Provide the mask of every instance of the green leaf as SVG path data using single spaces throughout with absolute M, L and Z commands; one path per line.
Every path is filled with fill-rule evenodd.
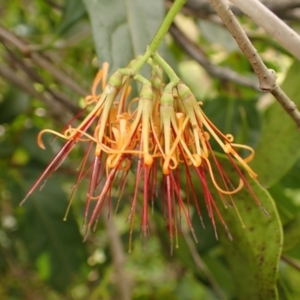
M 285 295 L 279 299 L 282 300 L 295 300 L 300 299 L 299 271 L 298 269 L 300 261 L 289 257 L 285 254 L 285 259 L 292 259 L 290 260 L 296 264 L 297 265 L 289 264 L 282 262 L 282 267 L 280 268 L 279 279 L 279 284 L 280 284 Z M 298 248 L 298 253 L 300 253 Z
M 0 123 L 3 123 L 10 122 L 16 117 L 29 108 L 29 103 L 30 99 L 27 93 L 24 92 L 14 87 L 11 87 L 5 95 L 3 95 L 3 100 L 0 104 Z
M 256 157 L 251 165 L 254 170 L 258 173 L 260 182 L 266 186 L 271 186 L 284 176 L 293 166 L 300 156 L 300 134 L 296 125 L 279 104 L 276 101 L 272 106 L 267 113 L 266 120 L 263 130 L 262 136 L 256 151 Z M 300 61 L 295 61 L 289 70 L 282 86 L 282 88 L 297 106 L 300 107 L 299 79 L 300 65 Z
M 97 53 L 100 64 L 105 61 L 110 62 L 110 70 L 113 71 L 121 67 L 126 67 L 130 60 L 145 52 L 146 46 L 150 43 L 163 19 L 164 13 L 164 1 L 160 0 L 147 1 L 135 0 L 128 1 L 122 0 L 83 0 L 89 14 Z
M 63 221 L 64 214 L 68 203 L 66 197 L 61 188 L 62 179 L 57 177 L 51 178 L 44 187 L 42 192 L 35 191 L 21 208 L 22 212 L 20 219 L 20 235 L 26 245 L 31 261 L 34 262 L 41 276 L 48 280 L 53 287 L 58 290 L 64 290 L 80 273 L 82 267 L 87 261 L 85 246 L 82 242 L 82 238 L 78 230 L 78 226 L 71 211 L 66 222 Z M 23 195 L 25 195 L 32 183 L 34 177 L 35 181 L 39 172 L 32 165 L 28 167 L 31 173 L 25 174 L 26 182 L 24 186 Z
M 283 250 L 286 251 L 290 250 L 294 248 L 298 245 L 300 244 L 300 213 L 298 213 L 293 220 L 292 220 L 284 226 L 284 246 Z
M 206 40 L 212 44 L 218 44 L 222 46 L 226 51 L 226 52 L 230 52 L 235 51 L 239 49 L 237 44 L 232 36 L 227 29 L 222 26 L 221 25 L 211 21 L 205 20 L 201 20 L 201 19 L 197 22 L 200 29 Z
M 227 266 L 223 256 L 219 255 L 222 253 L 215 254 L 212 250 L 211 252 L 203 256 L 203 260 L 208 269 L 213 277 L 215 281 L 222 290 L 222 294 L 223 294 L 227 297 L 224 299 L 232 299 L 234 295 L 235 290 L 234 285 L 230 271 Z M 220 246 L 218 249 L 219 250 Z
M 58 28 L 58 35 L 60 35 L 67 31 L 68 29 L 84 16 L 86 12 L 85 7 L 82 2 L 82 0 L 67 0 L 65 3 L 63 10 L 63 14 L 61 20 L 61 22 Z
M 299 159 L 296 163 L 288 173 L 282 178 L 281 183 L 285 188 L 297 189 L 299 188 L 300 174 L 300 161 Z
M 295 214 L 296 213 L 300 211 L 300 207 L 299 207 L 292 201 L 290 197 L 286 195 L 285 191 L 285 187 L 280 182 L 270 187 L 269 192 L 275 201 L 282 223 L 284 224 L 292 220 Z
M 276 280 L 277 280 L 278 262 L 280 256 L 282 244 L 282 230 L 279 217 L 274 203 L 268 192 L 264 189 L 255 181 L 249 180 L 250 186 L 270 216 L 266 216 L 256 204 L 253 199 L 253 197 L 245 188 L 241 191 L 233 196 L 236 205 L 246 227 L 247 228 L 243 228 L 233 207 L 226 209 L 220 204 L 220 211 L 226 223 L 233 238 L 231 242 L 225 233 L 222 234 L 220 240 L 223 246 L 224 253 L 230 267 L 235 283 L 238 299 L 264 300 L 266 299 L 270 300 L 277 299 Z M 227 175 L 231 178 L 235 176 L 235 170 L 223 159 L 219 159 L 226 170 Z M 215 191 L 215 200 L 219 197 Z
M 277 285 L 279 298 L 281 300 L 293 300 L 295 299 L 291 294 L 288 287 L 287 286 L 285 278 L 280 274 L 279 273 L 279 277 Z
M 259 113 L 256 107 L 256 100 L 252 99 L 247 101 L 244 99 L 233 99 L 221 97 L 208 101 L 206 101 L 203 107 L 207 116 L 211 119 L 215 126 L 225 133 L 231 133 L 234 137 L 236 143 L 240 143 L 254 145 L 257 143 L 261 129 L 261 118 Z
M 34 128 L 25 129 L 20 136 L 20 143 L 28 152 L 32 160 L 36 161 L 41 164 L 48 165 L 51 159 L 55 153 L 54 149 L 59 147 L 59 143 L 55 140 L 50 144 L 51 139 L 54 139 L 50 136 L 43 137 L 43 141 L 46 145 L 45 149 L 41 149 L 38 145 L 37 142 L 37 138 L 39 131 L 38 129 L 33 127 Z

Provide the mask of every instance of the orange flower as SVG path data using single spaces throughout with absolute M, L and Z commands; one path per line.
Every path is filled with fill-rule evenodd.
M 166 217 L 170 235 L 171 253 L 175 237 L 177 241 L 178 224 L 184 214 L 196 242 L 197 240 L 192 224 L 190 208 L 192 200 L 202 223 L 201 210 L 192 178 L 197 177 L 201 184 L 207 210 L 217 236 L 215 216 L 217 216 L 231 239 L 229 231 L 218 209 L 218 205 L 211 192 L 212 185 L 217 190 L 224 205 L 227 197 L 238 213 L 232 197 L 245 186 L 253 196 L 254 200 L 261 206 L 241 170 L 245 170 L 254 180 L 257 176 L 247 164 L 254 156 L 253 148 L 233 143 L 233 136 L 229 134 L 225 135 L 220 132 L 205 115 L 188 87 L 182 83 L 170 83 L 164 87 L 161 68 L 152 63 L 152 73 L 150 81 L 139 75 L 132 76 L 130 68 L 117 71 L 106 84 L 108 65 L 104 64 L 103 69 L 96 75 L 91 94 L 85 98 L 87 115 L 77 127 L 69 126 L 62 134 L 46 129 L 40 132 L 38 139 L 39 146 L 44 148 L 41 136 L 47 132 L 68 140 L 67 141 L 29 191 L 22 204 L 42 181 L 46 180 L 62 163 L 78 142 L 88 143 L 87 150 L 80 167 L 67 212 L 72 202 L 78 185 L 83 178 L 90 176 L 85 213 L 85 221 L 88 233 L 97 222 L 106 201 L 111 211 L 113 189 L 118 191 L 117 207 L 121 199 L 130 173 L 135 174 L 135 183 L 128 220 L 130 224 L 130 248 L 135 217 L 139 199 L 142 199 L 141 231 L 144 236 L 148 236 L 149 203 L 155 201 L 161 195 L 163 212 Z M 235 187 L 218 161 L 210 143 L 212 138 L 218 143 L 237 173 L 240 179 Z M 131 90 L 130 85 L 132 78 L 142 84 L 139 96 L 128 101 Z M 250 155 L 244 159 L 237 153 L 239 148 L 249 150 Z M 91 151 L 95 151 L 93 163 L 88 163 Z M 97 94 L 97 87 L 102 80 L 102 93 Z M 90 207 L 93 200 L 94 208 Z

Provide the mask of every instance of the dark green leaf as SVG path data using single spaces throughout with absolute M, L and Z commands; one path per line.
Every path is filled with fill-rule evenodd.
M 284 192 L 284 186 L 282 186 L 281 182 L 280 182 L 270 187 L 269 191 L 271 195 L 276 202 L 276 205 L 278 210 L 283 224 L 290 221 L 294 216 L 294 214 L 300 211 L 300 208 L 291 201 L 291 198 L 287 196 Z
M 43 276 L 48 276 L 48 280 L 54 288 L 61 290 L 65 289 L 76 277 L 86 260 L 87 259 L 84 245 L 75 220 L 71 212 L 66 223 L 63 219 L 67 205 L 66 197 L 61 188 L 61 181 L 57 176 L 49 180 L 41 192 L 37 191 L 32 194 L 22 208 L 25 212 L 22 216 L 20 234 L 27 246 L 32 261 L 36 263 L 38 268 L 42 268 L 40 271 Z M 38 175 L 37 169 L 34 173 L 32 166 L 30 174 L 26 174 L 26 182 L 24 191 L 24 196 L 32 183 L 33 177 L 35 181 Z
M 296 163 L 288 173 L 287 175 L 282 178 L 281 183 L 284 187 L 289 188 L 295 189 L 299 188 L 300 176 L 300 161 L 299 159 Z
M 279 104 L 276 101 L 272 106 L 267 113 L 267 119 L 264 125 L 262 137 L 256 150 L 256 157 L 251 165 L 258 174 L 261 183 L 266 186 L 272 186 L 288 172 L 298 159 L 300 155 L 300 134 L 296 125 Z M 295 61 L 289 70 L 282 86 L 282 88 L 298 107 L 300 106 L 300 95 L 299 90 L 298 77 L 300 70 L 300 61 Z
M 300 244 L 300 214 L 297 214 L 293 220 L 292 220 L 284 226 L 284 246 L 283 250 L 286 251 L 287 251 L 294 248 L 298 245 Z
M 260 134 L 261 126 L 261 118 L 259 113 L 256 108 L 256 100 L 250 100 L 246 101 L 242 99 L 217 98 L 212 100 L 205 102 L 203 108 L 206 114 L 221 131 L 225 133 L 231 133 L 235 138 L 235 143 L 243 143 L 252 145 L 256 144 Z
M 227 29 L 214 22 L 209 21 L 200 19 L 198 22 L 198 24 L 202 33 L 207 40 L 208 42 L 221 45 L 227 52 L 231 52 L 237 50 L 238 50 L 238 46 L 235 41 L 234 39 Z
M 62 34 L 66 31 L 79 20 L 84 16 L 86 12 L 82 0 L 67 0 L 65 3 L 61 20 L 61 22 L 58 28 L 58 35 Z
M 0 104 L 0 123 L 3 123 L 10 122 L 16 117 L 28 109 L 29 105 L 29 95 L 24 92 L 16 88 L 12 88 L 3 96 L 3 100 Z
M 243 228 L 233 207 L 226 209 L 220 204 L 220 211 L 226 223 L 233 238 L 231 242 L 224 233 L 220 236 L 223 249 L 233 275 L 238 299 L 264 300 L 266 299 L 270 300 L 277 299 L 276 285 L 278 266 L 278 261 L 280 256 L 282 244 L 282 231 L 280 222 L 274 202 L 268 192 L 252 179 L 249 183 L 252 189 L 270 216 L 268 218 L 255 203 L 252 196 L 245 188 L 234 196 L 235 203 L 246 227 L 247 228 Z M 235 170 L 231 167 L 224 160 L 220 160 L 226 166 L 226 172 L 230 178 L 234 177 Z M 219 195 L 215 192 L 215 199 Z
M 86 6 L 91 21 L 93 34 L 98 58 L 100 63 L 106 61 L 110 63 L 110 70 L 113 71 L 121 67 L 125 67 L 136 56 L 144 53 L 148 44 L 150 43 L 161 23 L 164 15 L 164 2 L 160 0 L 149 1 L 145 0 L 134 0 L 130 1 L 118 0 L 96 0 L 92 1 L 88 0 L 83 0 Z
M 21 145 L 27 150 L 30 156 L 33 160 L 43 164 L 48 165 L 49 162 L 53 156 L 55 152 L 52 148 L 58 148 L 58 145 L 57 140 L 53 140 L 53 137 L 52 137 L 48 135 L 47 137 L 43 137 L 43 142 L 46 144 L 45 149 L 41 149 L 38 145 L 37 142 L 37 138 L 39 131 L 38 129 L 34 128 L 29 128 L 31 129 L 24 130 L 21 135 L 20 138 Z M 49 146 L 49 140 L 53 142 Z

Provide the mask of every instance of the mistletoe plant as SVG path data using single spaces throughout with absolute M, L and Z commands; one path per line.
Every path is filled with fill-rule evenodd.
M 224 134 L 210 121 L 201 108 L 202 103 L 197 101 L 194 95 L 162 57 L 158 54 L 157 50 L 176 15 L 186 1 L 179 0 L 174 3 L 154 38 L 143 55 L 132 60 L 126 68 L 119 69 L 107 80 L 108 66 L 105 62 L 95 78 L 91 93 L 85 98 L 86 108 L 80 113 L 86 115 L 79 125 L 73 126 L 74 119 L 62 133 L 48 129 L 42 130 L 38 136 L 38 144 L 43 149 L 42 135 L 47 132 L 67 140 L 64 145 L 32 187 L 23 201 L 60 166 L 78 142 L 87 143 L 87 149 L 79 169 L 78 176 L 71 195 L 70 204 L 72 203 L 78 185 L 84 178 L 89 177 L 85 214 L 86 236 L 97 221 L 106 202 L 111 210 L 112 195 L 118 195 L 117 207 L 125 189 L 130 173 L 134 172 L 135 176 L 134 192 L 131 198 L 131 207 L 128 218 L 131 225 L 130 234 L 130 250 L 134 222 L 138 201 L 142 200 L 141 217 L 141 232 L 144 237 L 148 235 L 149 204 L 160 198 L 170 237 L 171 254 L 173 250 L 174 238 L 178 247 L 178 229 L 183 214 L 196 243 L 197 239 L 191 220 L 191 207 L 192 203 L 202 223 L 202 209 L 195 191 L 195 176 L 202 187 L 207 212 L 217 237 L 216 218 L 224 227 L 230 239 L 231 235 L 219 209 L 219 205 L 234 208 L 244 226 L 232 196 L 245 187 L 258 205 L 267 214 L 247 180 L 244 171 L 255 181 L 258 175 L 247 164 L 254 158 L 254 150 L 247 146 L 234 143 L 234 137 L 230 134 Z M 216 141 L 239 177 L 238 181 L 230 179 L 210 144 L 212 139 Z M 131 98 L 131 85 L 133 81 L 141 85 L 138 97 Z M 145 63 L 151 67 L 150 78 L 146 78 L 139 73 Z M 248 157 L 243 157 L 238 153 L 242 149 L 249 151 Z M 218 197 L 213 196 L 212 187 L 216 190 Z M 102 91 L 98 93 L 98 86 L 102 82 Z M 163 78 L 166 74 L 169 81 L 165 84 Z M 92 153 L 94 158 L 92 163 L 89 162 Z M 91 202 L 95 203 L 91 209 Z

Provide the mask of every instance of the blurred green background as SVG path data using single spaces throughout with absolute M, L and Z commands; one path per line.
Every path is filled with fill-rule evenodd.
M 234 197 L 246 226 L 244 230 L 232 209 L 221 210 L 233 236 L 233 242 L 229 241 L 219 225 L 220 241 L 216 240 L 208 217 L 204 218 L 206 229 L 202 229 L 200 222 L 195 215 L 193 222 L 199 243 L 195 243 L 185 229 L 180 235 L 180 246 L 170 257 L 168 233 L 159 210 L 151 218 L 151 234 L 147 242 L 139 239 L 139 225 L 135 226 L 133 252 L 128 254 L 129 225 L 125 222 L 130 208 L 130 201 L 123 201 L 118 214 L 112 218 L 99 222 L 97 230 L 83 244 L 82 229 L 87 182 L 80 185 L 67 221 L 63 221 L 72 187 L 76 179 L 76 172 L 85 149 L 76 148 L 65 162 L 47 181 L 42 191 L 36 190 L 21 208 L 19 203 L 62 144 L 57 138 L 43 150 L 38 147 L 36 141 L 37 132 L 45 128 L 60 130 L 83 105 L 83 97 L 88 94 L 99 65 L 104 61 L 110 62 L 110 72 L 127 65 L 132 58 L 142 53 L 151 40 L 171 3 L 160 0 L 134 0 L 130 1 L 112 0 L 91 1 L 85 0 L 11 0 L 0 3 L 0 252 L 0 299 L 174 299 L 244 299 L 300 299 L 300 134 L 296 126 L 270 95 L 259 93 L 257 79 L 249 64 L 229 34 L 212 11 L 205 6 L 195 9 L 190 0 L 172 27 L 160 49 L 161 55 L 169 62 L 202 103 L 204 111 L 224 133 L 232 132 L 237 142 L 253 146 L 257 155 L 251 166 L 258 173 L 261 186 L 250 183 L 271 216 L 265 216 L 249 194 L 244 191 Z M 299 80 L 300 64 L 248 18 L 239 13 L 239 20 L 267 66 L 276 71 L 279 83 L 292 100 L 300 106 Z M 286 16 L 289 25 L 297 29 L 300 19 Z M 129 186 L 124 197 L 130 197 L 133 187 Z M 240 80 L 233 80 L 232 71 Z M 197 191 L 198 198 L 202 197 L 201 190 Z

